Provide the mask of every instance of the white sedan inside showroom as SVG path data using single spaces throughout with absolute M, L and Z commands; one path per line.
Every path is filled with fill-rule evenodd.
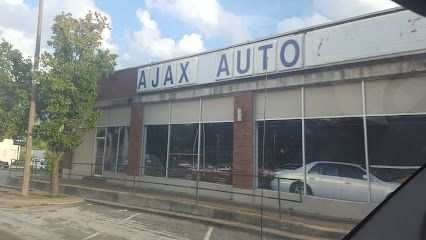
M 368 200 L 368 183 L 366 170 L 359 165 L 339 162 L 327 162 L 313 162 L 306 165 L 306 193 L 310 195 L 321 197 L 354 201 L 362 201 L 364 202 Z M 304 191 L 304 186 L 303 182 L 304 176 L 304 169 L 302 167 L 292 170 L 277 170 L 275 177 L 271 183 L 272 190 L 278 190 L 278 178 L 280 181 L 280 190 L 284 192 L 290 192 L 299 194 Z M 384 182 L 370 173 L 371 195 L 371 202 L 381 202 L 392 192 L 400 185 L 394 182 Z

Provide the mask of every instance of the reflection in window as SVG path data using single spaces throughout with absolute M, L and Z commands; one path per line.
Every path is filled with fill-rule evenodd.
M 376 202 L 382 201 L 385 196 L 389 194 L 390 189 L 394 189 L 398 185 L 408 178 L 418 168 L 426 163 L 426 115 L 421 115 L 417 116 L 400 116 L 378 117 L 367 117 L 368 133 L 368 138 L 370 170 L 371 174 L 378 178 L 372 182 L 372 200 Z M 386 187 L 378 187 L 383 185 Z
M 118 142 L 119 128 L 117 127 L 109 127 L 107 128 L 106 139 L 104 165 L 104 171 L 110 171 L 115 172 L 116 164 Z
M 302 139 L 301 120 L 282 120 L 278 121 L 267 121 L 265 133 L 266 137 L 265 142 L 265 154 L 264 167 L 262 167 L 263 163 L 262 161 L 263 157 L 263 122 L 258 122 L 258 163 L 259 175 L 265 176 L 263 182 L 263 188 L 268 189 L 272 188 L 271 183 L 276 172 L 280 172 L 286 170 L 296 169 L 302 166 Z M 259 178 L 259 187 L 262 187 L 261 182 Z
M 122 172 L 126 172 L 127 168 L 128 156 L 128 147 L 129 127 L 109 127 L 107 128 L 101 127 L 96 129 L 96 139 L 95 174 L 102 175 L 102 171 L 113 172 L 118 171 Z
M 315 196 L 354 201 L 368 201 L 368 182 L 363 179 L 362 167 L 365 170 L 364 134 L 363 136 L 363 122 L 361 118 L 336 118 L 334 119 L 311 119 L 305 120 L 306 161 L 307 163 L 307 190 Z M 315 175 L 311 174 L 309 166 L 315 165 L 317 163 L 324 163 L 323 175 Z M 315 172 L 317 170 L 311 169 Z
M 201 126 L 203 131 L 202 138 L 202 144 L 200 164 L 200 180 L 210 182 L 230 184 L 232 183 L 232 169 L 233 147 L 233 123 L 206 123 Z
M 198 124 L 175 124 L 171 126 L 171 137 L 169 159 L 169 166 L 168 170 L 169 172 L 168 176 L 175 178 L 181 178 L 189 180 L 195 179 L 194 170 L 196 169 L 198 149 Z
M 146 140 L 144 162 L 145 160 L 144 171 L 144 175 L 155 176 L 159 176 L 164 177 L 166 172 L 167 151 L 168 129 L 167 125 L 151 125 L 146 127 Z
M 128 156 L 128 145 L 129 131 L 129 127 L 119 127 L 119 142 L 117 158 L 117 171 L 120 172 L 127 172 Z

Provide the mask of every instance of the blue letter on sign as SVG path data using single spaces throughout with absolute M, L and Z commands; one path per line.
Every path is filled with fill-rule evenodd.
M 156 78 L 154 82 L 154 80 L 150 81 L 152 82 L 152 87 L 155 88 L 158 86 L 159 82 L 159 73 L 160 69 L 161 68 L 157 67 L 156 72 Z
M 169 66 L 171 65 L 167 66 L 167 69 L 164 81 L 164 85 L 162 86 L 166 86 L 168 81 L 169 83 L 170 81 L 170 85 L 173 85 L 173 78 L 171 66 Z
M 247 73 L 250 67 L 250 48 L 248 48 L 247 51 L 246 65 L 244 69 L 241 69 L 241 50 L 237 51 L 237 69 L 238 73 L 243 74 Z
M 290 67 L 294 66 L 297 62 L 299 58 L 300 53 L 300 49 L 298 44 L 295 40 L 291 39 L 284 42 L 284 43 L 282 47 L 281 46 L 280 57 L 281 63 L 286 67 Z M 285 59 L 285 52 L 288 45 L 293 45 L 295 50 L 295 54 L 293 60 L 289 62 Z
M 146 90 L 146 82 L 145 71 L 143 70 L 142 69 L 141 74 L 138 82 L 138 86 L 137 89 L 139 90 L 142 85 L 144 90 L 145 88 Z
M 185 80 L 185 82 L 189 82 L 189 81 L 186 71 L 189 64 L 189 62 L 186 62 L 184 66 L 183 63 L 181 63 L 179 64 L 181 68 L 182 72 L 182 74 L 181 75 L 178 83 L 181 83 L 184 78 Z
M 222 54 L 220 61 L 220 62 L 217 72 L 217 76 L 215 77 L 219 77 L 222 72 L 225 72 L 228 77 L 230 73 L 229 72 L 228 62 L 227 61 L 226 54 Z
M 267 50 L 273 47 L 272 43 L 267 45 L 260 46 L 259 45 L 258 50 L 263 52 L 263 65 L 262 69 L 265 70 L 267 70 L 267 61 L 268 57 L 267 54 Z

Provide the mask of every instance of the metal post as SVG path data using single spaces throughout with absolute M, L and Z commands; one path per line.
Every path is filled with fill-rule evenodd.
M 133 178 L 133 188 L 132 191 L 133 189 L 133 194 L 135 194 L 135 181 L 136 175 L 134 175 Z
M 282 220 L 281 204 L 281 195 L 280 184 L 280 180 L 282 179 L 278 178 L 278 197 L 279 213 L 279 219 Z
M 34 58 L 34 64 L 32 76 L 31 95 L 30 100 L 30 104 L 28 124 L 26 150 L 26 155 L 25 159 L 23 176 L 22 189 L 22 193 L 21 191 L 22 196 L 28 196 L 29 185 L 30 181 L 30 174 L 31 174 L 30 170 L 32 148 L 33 134 L 33 130 L 35 118 L 35 101 L 37 89 L 37 80 L 39 68 L 40 45 L 41 37 L 42 18 L 43 12 L 43 0 L 39 0 L 38 23 L 37 27 L 36 46 Z
M 367 177 L 368 189 L 368 198 L 367 196 L 368 203 L 371 203 L 371 190 L 370 171 L 369 161 L 368 146 L 368 140 L 367 129 L 366 110 L 366 102 L 365 85 L 365 81 L 363 81 L 361 82 L 362 88 L 362 101 L 363 107 L 362 105 L 363 115 L 363 120 L 364 140 L 364 148 L 366 168 Z
M 172 107 L 172 103 L 170 100 L 169 105 L 169 115 L 168 128 L 167 143 L 167 147 L 166 164 L 166 172 L 165 177 L 168 178 L 169 165 L 170 157 L 170 151 L 171 133 L 171 117 Z
M 197 207 L 198 203 L 198 199 L 199 185 L 199 170 L 197 170 L 196 186 L 196 200 L 195 198 L 196 202 L 195 204 Z
M 197 170 L 196 189 L 196 207 L 198 203 L 199 178 L 200 164 L 201 140 L 201 127 L 202 109 L 202 99 L 200 99 L 199 104 L 199 114 L 198 131 L 198 135 L 197 158 Z
M 302 155 L 303 173 L 304 173 L 303 180 L 303 193 L 306 197 L 307 193 L 307 181 L 306 162 L 306 155 L 305 136 L 305 105 L 304 96 L 305 94 L 304 87 L 301 87 L 301 94 L 302 120 Z

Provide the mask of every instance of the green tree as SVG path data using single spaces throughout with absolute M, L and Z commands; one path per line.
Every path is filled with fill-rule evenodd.
M 25 135 L 25 131 L 27 123 L 29 102 L 29 97 L 31 85 L 31 74 L 32 64 L 30 58 L 24 58 L 22 54 L 19 50 L 13 48 L 11 44 L 2 39 L 0 45 L 0 142 L 5 138 L 22 139 Z
M 52 38 L 47 44 L 54 49 L 53 54 L 45 52 L 41 57 L 43 69 L 39 86 L 37 106 L 39 124 L 36 128 L 36 136 L 42 139 L 48 146 L 48 150 L 52 153 L 50 161 L 52 162 L 51 191 L 51 197 L 57 196 L 59 191 L 59 162 L 63 156 L 64 152 L 72 150 L 79 146 L 85 133 L 95 127 L 100 112 L 93 107 L 97 96 L 99 81 L 112 73 L 116 63 L 116 55 L 107 50 L 101 49 L 102 32 L 110 27 L 107 22 L 107 18 L 97 13 L 89 12 L 85 17 L 78 19 L 74 18 L 70 13 L 62 13 L 56 16 L 52 28 Z

